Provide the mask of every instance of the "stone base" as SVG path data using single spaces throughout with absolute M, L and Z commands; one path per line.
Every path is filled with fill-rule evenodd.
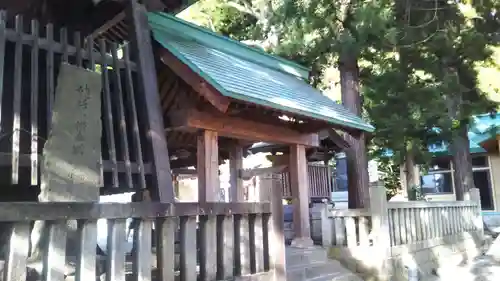
M 309 248 L 314 246 L 313 240 L 309 237 L 297 237 L 292 240 L 291 245 L 292 247 L 303 248 Z

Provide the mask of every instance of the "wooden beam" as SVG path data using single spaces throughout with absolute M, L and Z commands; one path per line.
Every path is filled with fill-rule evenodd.
M 252 121 L 220 114 L 214 114 L 200 111 L 193 109 L 173 112 L 170 115 L 170 124 L 174 127 L 211 130 L 219 133 L 219 135 L 234 138 L 251 140 L 285 144 L 297 144 L 309 147 L 319 147 L 319 138 L 317 133 L 305 134 L 286 128 Z
M 161 61 L 166 65 L 180 77 L 189 85 L 200 95 L 202 96 L 212 105 L 218 110 L 222 112 L 226 112 L 228 108 L 230 103 L 230 99 L 228 97 L 224 96 L 210 84 L 204 80 L 201 76 L 196 73 L 185 64 L 183 63 L 171 53 L 165 49 L 160 50 L 161 57 Z
M 255 176 L 258 176 L 264 174 L 282 173 L 288 170 L 288 165 L 279 165 L 281 166 L 277 166 L 265 168 L 258 168 L 246 170 L 240 170 L 240 177 L 245 180 L 248 180 Z
M 339 134 L 333 129 L 328 129 L 328 135 L 331 141 L 340 148 L 342 149 L 346 149 L 350 147 L 349 143 Z
M 198 148 L 197 153 L 197 167 L 196 169 L 198 173 L 198 202 L 214 202 L 219 201 L 219 190 L 220 186 L 219 177 L 219 173 L 218 169 L 219 165 L 218 141 L 217 143 L 218 136 L 216 131 L 204 130 L 199 133 L 197 141 Z
M 180 168 L 175 168 L 171 170 L 174 175 L 196 175 L 198 174 L 196 169 Z
M 109 20 L 86 37 L 84 43 L 87 44 L 93 44 L 93 42 L 88 42 L 89 39 L 94 40 L 98 38 L 105 33 L 114 26 L 125 19 L 126 15 L 125 11 L 122 11 L 115 16 Z

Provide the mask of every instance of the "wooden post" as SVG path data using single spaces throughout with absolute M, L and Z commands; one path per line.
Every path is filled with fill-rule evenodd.
M 292 242 L 292 245 L 298 247 L 309 247 L 313 245 L 310 232 L 309 207 L 309 184 L 307 170 L 307 163 L 305 149 L 304 145 L 290 145 L 290 178 L 292 194 L 293 210 L 293 221 L 295 238 Z
M 229 163 L 230 167 L 230 189 L 229 196 L 231 202 L 243 202 L 244 198 L 243 181 L 240 176 L 240 171 L 243 167 L 242 163 L 243 161 L 243 151 L 242 147 L 238 145 L 234 145 L 231 149 Z
M 153 200 L 158 200 L 162 202 L 170 203 L 174 203 L 174 190 L 172 181 L 167 143 L 164 131 L 163 117 L 158 88 L 150 31 L 145 7 L 137 2 L 137 0 L 129 0 L 129 6 L 127 10 L 127 15 L 132 24 L 131 36 L 132 52 L 135 56 L 134 58 L 137 63 L 138 70 L 139 88 L 140 92 L 144 97 L 144 103 L 138 113 L 143 115 L 141 119 L 146 121 L 148 139 L 150 143 L 147 147 L 147 151 L 153 162 Z
M 484 241 L 484 228 L 482 216 L 482 209 L 480 196 L 480 192 L 478 188 L 473 188 L 469 190 L 471 201 L 475 202 L 477 206 L 475 211 L 474 214 L 474 223 L 477 229 L 478 229 L 479 237 L 480 241 Z
M 333 229 L 332 224 L 333 220 L 330 219 L 329 214 L 330 209 L 330 205 L 326 200 L 323 205 L 321 211 L 321 228 L 322 246 L 324 247 L 328 247 L 332 246 L 333 242 Z
M 372 183 L 370 189 L 370 202 L 372 218 L 372 233 L 375 253 L 373 254 L 380 258 L 379 274 L 381 275 L 390 274 L 387 271 L 387 263 L 391 254 L 391 245 L 389 231 L 389 225 L 387 204 L 386 191 L 384 185 L 379 182 L 377 183 Z
M 268 245 L 270 249 L 270 268 L 274 273 L 273 281 L 285 281 L 287 278 L 286 270 L 285 249 L 284 226 L 284 214 L 282 198 L 283 196 L 281 187 L 277 184 L 273 184 L 270 194 L 271 206 L 271 212 L 272 210 L 270 221 L 269 241 Z M 271 174 L 271 179 L 274 183 L 278 183 L 277 178 L 276 180 L 277 175 Z
M 215 202 L 220 201 L 219 193 L 220 189 L 219 172 L 219 164 L 218 135 L 216 131 L 204 130 L 198 133 L 197 142 L 197 161 L 198 183 L 198 202 Z M 215 254 L 217 251 L 217 235 L 216 231 L 217 225 L 217 216 L 208 215 L 200 218 L 200 231 L 201 235 L 200 240 L 200 276 L 201 280 L 215 280 L 217 271 L 217 260 Z M 196 261 L 196 253 L 189 257 Z
M 198 202 L 215 202 L 219 201 L 219 193 L 220 185 L 218 169 L 219 164 L 218 161 L 218 137 L 217 132 L 213 131 L 205 130 L 199 133 L 197 141 L 197 161 L 198 183 Z

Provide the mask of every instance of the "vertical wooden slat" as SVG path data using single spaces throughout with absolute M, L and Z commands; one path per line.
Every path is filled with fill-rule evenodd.
M 150 35 L 150 32 L 146 8 L 134 0 L 128 0 L 129 5 L 127 10 L 128 18 L 131 19 L 132 33 L 131 40 L 134 54 L 137 59 L 138 77 L 140 94 L 144 99 L 144 109 L 140 113 L 144 113 L 142 120 L 146 121 L 148 136 L 150 143 L 148 155 L 151 155 L 153 164 L 153 182 L 154 186 L 150 189 L 154 192 L 154 198 L 162 202 L 174 202 L 174 191 L 170 166 L 166 137 L 164 131 L 163 116 L 158 89 L 157 77 Z
M 125 281 L 125 273 L 126 231 L 126 219 L 109 219 L 108 222 L 107 254 L 106 265 L 106 281 Z
M 146 184 L 142 151 L 141 141 L 139 127 L 138 123 L 137 108 L 135 102 L 135 95 L 134 91 L 132 74 L 130 66 L 130 53 L 128 45 L 125 45 L 123 48 L 125 66 L 126 82 L 126 102 L 128 109 L 129 114 L 128 118 L 132 124 L 132 147 L 135 154 L 135 162 L 137 163 L 139 170 L 139 189 L 146 189 Z
M 406 232 L 406 227 L 405 222 L 406 218 L 405 217 L 405 213 L 403 208 L 397 208 L 398 211 L 400 219 L 400 230 L 401 240 L 401 244 L 403 244 L 407 243 Z
M 128 141 L 127 127 L 125 117 L 125 111 L 123 101 L 123 93 L 121 81 L 120 67 L 119 66 L 117 52 L 117 46 L 114 42 L 111 49 L 112 54 L 113 64 L 113 68 L 114 86 L 115 92 L 113 95 L 117 98 L 112 102 L 116 107 L 118 115 L 119 120 L 119 130 L 120 134 L 119 136 L 121 151 L 121 155 L 125 163 L 125 175 L 127 186 L 127 188 L 133 189 L 132 175 Z
M 271 189 L 271 212 L 269 219 L 270 223 L 267 246 L 268 246 L 267 251 L 269 254 L 269 269 L 274 272 L 274 276 L 273 280 L 278 281 L 283 281 L 287 279 L 286 271 L 285 244 L 283 232 L 284 234 L 284 214 L 282 198 L 283 198 L 283 189 L 274 186 Z
M 393 209 L 387 209 L 388 218 L 389 228 L 389 235 L 391 242 L 391 244 L 389 245 L 393 246 L 394 244 L 395 239 L 394 232 L 394 214 Z M 360 221 L 365 217 L 360 217 L 359 220 L 359 234 L 360 246 L 362 243 L 362 237 L 361 239 L 362 233 L 361 234 L 362 225 L 361 227 L 362 222 Z
M 47 138 L 50 133 L 51 129 L 51 123 L 52 111 L 54 99 L 54 57 L 53 42 L 54 44 L 53 35 L 53 24 L 46 24 L 46 39 L 48 42 L 46 57 L 46 80 L 47 78 L 46 84 L 47 106 Z
M 197 256 L 196 231 L 196 217 L 181 217 L 180 222 L 180 281 L 188 281 L 197 280 L 197 268 L 196 264 Z
M 428 211 L 427 209 L 422 209 L 424 215 L 425 221 L 424 227 L 425 231 L 425 238 L 426 240 L 431 238 L 432 236 L 431 232 L 430 231 L 430 224 L 431 224 Z
M 96 256 L 97 234 L 97 226 L 96 221 L 88 221 L 82 220 L 78 222 L 78 226 L 79 244 L 78 249 L 79 255 L 77 260 L 76 271 L 76 281 L 94 280 L 96 275 Z
M 249 235 L 250 233 L 249 220 L 250 220 L 248 215 L 241 215 L 238 221 L 237 225 L 239 229 L 238 236 L 240 242 L 236 246 L 239 250 L 239 267 L 240 271 L 239 274 L 243 275 L 247 275 L 251 273 L 250 245 L 250 239 Z
M 47 248 L 45 257 L 44 268 L 44 281 L 65 281 L 66 248 L 67 230 L 67 225 L 65 221 L 57 221 L 55 222 L 48 222 L 48 231 Z
M 141 219 L 141 220 L 134 231 L 134 240 L 136 247 L 135 251 L 134 256 L 133 268 L 134 280 L 139 281 L 151 281 L 152 255 L 151 256 L 152 242 L 151 240 L 152 236 L 152 222 L 147 219 Z
M 269 253 L 270 248 L 270 244 L 269 243 L 271 242 L 270 237 L 271 232 L 270 231 L 272 228 L 271 224 L 271 220 L 269 220 L 273 217 L 269 214 L 262 214 L 263 232 L 263 242 L 264 264 L 264 269 L 265 271 L 269 271 L 271 267 L 271 260 L 272 256 L 270 252 Z
M 344 218 L 342 217 L 335 217 L 334 219 L 335 237 L 336 245 L 339 246 L 344 246 L 346 243 L 346 236 Z
M 394 213 L 395 220 L 394 224 L 395 240 L 395 245 L 399 245 L 402 243 L 401 226 L 401 222 L 400 213 L 399 209 L 393 209 Z
M 157 240 L 157 265 L 159 272 L 159 280 L 166 281 L 175 281 L 175 233 L 177 229 L 177 218 L 169 217 L 171 218 L 164 218 L 158 219 L 156 224 Z
M 94 53 L 93 48 L 93 44 L 94 40 L 93 40 L 92 36 L 88 36 L 86 42 L 86 57 L 88 61 L 87 64 L 87 68 L 91 70 L 91 71 L 95 71 L 96 69 Z M 102 153 L 101 153 L 99 161 L 100 177 L 100 185 L 103 186 L 104 184 L 104 177 L 103 164 Z M 104 89 L 104 84 L 103 87 Z
M 9 251 L 7 256 L 5 268 L 3 270 L 3 281 L 13 281 L 26 280 L 26 267 L 29 249 L 30 237 L 30 226 L 29 222 L 20 222 L 14 224 L 11 232 L 8 249 Z
M 61 58 L 63 62 L 68 62 L 69 55 L 68 54 L 68 33 L 66 28 L 64 27 L 60 29 L 60 37 L 59 39 L 62 46 L 62 49 Z
M 431 220 L 433 231 L 432 230 L 433 238 L 439 237 L 438 234 L 438 229 L 437 216 L 438 218 L 437 212 L 437 208 L 432 207 L 430 210 L 431 214 Z
M 39 75 L 38 77 L 39 45 L 39 26 L 38 21 L 32 19 L 31 26 L 31 32 L 34 38 L 31 55 L 31 110 L 30 114 L 31 118 L 31 172 L 31 185 L 36 186 L 38 183 L 38 83 Z
M 218 271 L 217 278 L 220 280 L 225 280 L 232 276 L 234 272 L 234 222 L 232 214 L 227 216 L 220 216 L 220 221 L 218 221 L 218 225 L 217 236 L 218 239 L 217 244 L 217 257 Z
M 257 214 L 254 219 L 253 224 L 254 237 L 255 265 L 255 272 L 259 273 L 264 271 L 264 243 L 263 238 L 264 240 L 263 229 L 263 217 L 261 214 Z
M 405 220 L 406 238 L 406 243 L 410 243 L 412 240 L 411 223 L 411 210 L 410 208 L 406 208 L 404 209 L 405 215 Z
M 3 10 L 0 9 L 0 125 L 1 123 L 1 119 L 2 105 L 4 86 L 3 88 L 4 82 L 4 75 L 5 53 L 6 40 L 7 16 L 7 12 Z
M 115 140 L 113 126 L 113 118 L 111 104 L 111 100 L 109 82 L 109 74 L 107 61 L 106 56 L 106 44 L 104 38 L 99 41 L 100 54 L 101 56 L 101 67 L 103 82 L 103 90 L 104 110 L 103 115 L 105 120 L 103 125 L 106 137 L 106 140 L 108 147 L 109 160 L 112 162 L 111 174 L 112 172 L 112 186 L 117 188 L 119 183 L 118 176 L 116 155 Z
M 214 255 L 217 251 L 216 224 L 216 216 L 203 216 L 200 220 L 200 232 L 201 236 L 200 243 L 200 279 L 208 281 L 216 279 L 217 267 L 217 258 L 214 259 Z
M 356 230 L 356 226 L 355 221 L 353 217 L 346 217 L 345 220 L 346 229 L 347 241 L 347 246 L 350 247 L 355 247 L 357 243 Z
M 415 211 L 416 223 L 415 221 L 416 227 L 416 239 L 417 241 L 421 241 L 422 239 L 422 222 L 420 209 L 416 209 Z
M 360 246 L 367 246 L 369 245 L 368 230 L 368 222 L 366 217 L 362 216 L 363 217 L 359 217 L 359 238 Z M 391 236 L 391 240 L 393 240 L 393 236 Z
M 248 243 L 249 255 L 250 273 L 253 274 L 256 272 L 256 256 L 255 233 L 255 214 L 251 214 L 248 218 L 249 218 L 248 227 L 249 232 L 248 233 Z
M 437 231 L 437 235 L 438 237 L 442 237 L 443 236 L 442 231 L 442 226 L 443 228 L 442 221 L 442 217 L 441 208 L 439 207 L 440 208 L 436 208 L 436 213 Z
M 81 36 L 80 32 L 75 32 L 74 35 L 74 45 L 76 49 L 76 64 L 77 66 L 82 67 L 83 63 L 82 49 L 81 42 Z
M 15 46 L 14 88 L 13 107 L 13 124 L 12 147 L 12 163 L 11 184 L 18 184 L 19 174 L 19 165 L 20 143 L 21 117 L 21 105 L 22 83 L 22 67 L 23 61 L 22 50 L 23 20 L 22 16 L 16 15 L 15 25 L 17 36 Z
M 412 241 L 414 242 L 417 241 L 416 222 L 416 215 L 418 211 L 418 209 L 416 208 L 411 208 L 410 211 L 410 221 Z
M 88 64 L 88 68 L 93 71 L 95 71 L 95 60 L 93 50 L 93 44 L 94 38 L 93 40 L 92 36 L 91 36 L 87 37 L 86 45 L 87 49 L 86 51 L 87 53 Z

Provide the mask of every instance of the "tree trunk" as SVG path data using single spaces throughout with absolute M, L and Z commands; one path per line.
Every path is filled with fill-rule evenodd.
M 474 187 L 472 167 L 472 161 L 469 149 L 470 145 L 469 141 L 468 134 L 467 126 L 463 125 L 457 130 L 459 130 L 453 138 L 450 147 L 452 155 L 452 159 L 454 171 L 454 181 L 456 200 L 459 201 L 463 201 L 465 197 L 464 195 L 472 188 Z
M 415 193 L 415 188 L 420 185 L 420 178 L 416 167 L 414 154 L 410 151 L 407 151 L 405 157 L 404 172 L 405 170 L 405 180 L 406 192 L 409 200 L 416 200 L 416 198 L 412 198 Z
M 346 134 L 344 136 L 350 147 L 345 151 L 347 163 L 348 181 L 348 204 L 349 208 L 370 208 L 368 165 L 366 146 L 366 138 L 364 134 L 357 136 Z M 357 58 L 348 54 L 343 54 L 339 61 L 339 66 L 341 82 L 341 92 L 343 105 L 353 113 L 359 116 L 361 115 L 361 99 L 359 89 L 359 72 Z
M 472 163 L 472 159 L 470 153 L 470 144 L 468 136 L 468 123 L 464 118 L 464 113 L 462 113 L 464 104 L 462 95 L 463 94 L 459 91 L 450 94 L 444 95 L 444 99 L 447 109 L 447 114 L 449 118 L 449 126 L 452 132 L 450 147 L 450 151 L 452 155 L 452 160 L 454 171 L 454 183 L 456 199 L 458 201 L 463 201 L 466 193 L 474 186 L 473 180 Z M 448 66 L 444 63 L 442 58 L 442 63 L 443 67 L 446 71 L 443 80 L 447 83 L 460 83 L 460 79 L 456 68 Z

